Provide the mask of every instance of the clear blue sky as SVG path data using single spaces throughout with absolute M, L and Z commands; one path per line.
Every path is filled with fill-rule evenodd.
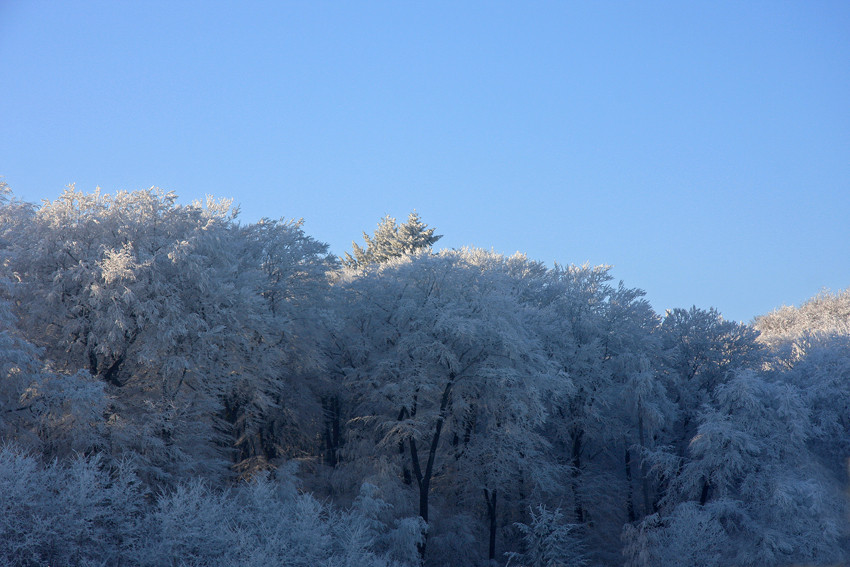
M 679 306 L 717 307 L 728 319 L 747 321 L 780 305 L 798 303 L 823 289 L 850 287 L 850 2 L 356 2 L 0 1 L 0 173 L 20 198 L 35 202 L 56 197 L 69 182 L 84 190 L 132 190 L 156 186 L 177 192 L 184 203 L 211 194 L 241 203 L 243 223 L 269 217 L 305 218 L 305 230 L 340 254 L 388 213 L 402 220 L 414 208 L 444 236 L 443 247 L 475 245 L 507 253 L 519 250 L 546 262 L 612 264 L 615 277 L 644 290 L 657 310 Z

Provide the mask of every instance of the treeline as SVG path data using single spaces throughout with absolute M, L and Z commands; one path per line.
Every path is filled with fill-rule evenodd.
M 784 308 L 746 325 L 726 321 L 715 310 L 679 309 L 656 315 L 639 290 L 613 283 L 607 266 L 547 266 L 521 255 L 507 257 L 477 249 L 432 251 L 439 237 L 414 212 L 404 224 L 387 218 L 342 260 L 329 255 L 328 246 L 303 233 L 301 222 L 267 219 L 243 226 L 227 200 L 181 205 L 171 192 L 85 193 L 69 188 L 57 200 L 37 206 L 15 200 L 5 185 L 0 192 L 0 524 L 0 563 L 11 565 L 499 565 L 758 566 L 847 562 L 847 463 L 850 451 L 850 346 L 848 294 L 823 295 L 798 309 Z

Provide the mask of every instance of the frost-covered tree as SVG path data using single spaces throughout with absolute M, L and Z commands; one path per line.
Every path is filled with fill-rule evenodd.
M 838 489 L 807 448 L 809 433 L 808 410 L 799 391 L 787 383 L 775 382 L 750 369 L 736 372 L 715 388 L 699 415 L 696 435 L 691 439 L 685 460 L 664 498 L 661 511 L 625 531 L 627 565 L 778 565 L 840 562 L 845 558 L 843 549 L 845 503 L 838 496 Z
M 282 446 L 274 439 L 256 441 L 262 416 L 273 412 L 282 417 L 300 404 L 285 404 L 283 394 L 298 369 L 316 364 L 300 354 L 309 352 L 301 331 L 310 327 L 298 318 L 313 289 L 320 295 L 328 262 L 326 247 L 304 235 L 299 224 L 268 221 L 242 228 L 235 220 L 237 212 L 224 200 L 180 206 L 174 194 L 157 190 L 86 194 L 71 187 L 54 202 L 45 202 L 17 232 L 10 247 L 11 269 L 20 281 L 14 294 L 22 327 L 30 340 L 43 347 L 58 369 L 72 373 L 82 368 L 107 385 L 115 400 L 111 407 L 113 446 L 118 452 L 132 450 L 144 477 L 162 482 L 191 471 L 223 474 L 233 459 L 262 454 L 263 447 Z M 235 435 L 239 453 L 230 451 Z
M 812 429 L 810 445 L 825 466 L 829 467 L 840 478 L 846 474 L 846 464 L 850 454 L 850 379 L 850 335 L 816 335 L 799 337 L 792 343 L 795 351 L 794 359 L 790 366 L 775 370 L 782 379 L 800 391 L 810 412 L 809 417 Z
M 152 191 L 109 195 L 80 193 L 70 187 L 57 201 L 45 204 L 36 214 L 29 236 L 33 244 L 19 256 L 18 271 L 24 285 L 18 299 L 29 307 L 21 313 L 26 330 L 48 350 L 48 355 L 69 370 L 84 369 L 121 393 L 113 413 L 128 427 L 126 437 L 119 437 L 120 446 L 136 445 L 135 452 L 150 468 L 149 475 L 160 476 L 173 466 L 208 467 L 217 460 L 208 440 L 216 438 L 214 420 L 225 385 L 215 371 L 207 373 L 200 364 L 215 364 L 216 335 L 224 339 L 226 323 L 219 310 L 227 303 L 211 301 L 206 311 L 200 305 L 206 301 L 205 293 L 219 294 L 225 290 L 210 281 L 210 256 L 218 254 L 222 248 L 214 245 L 215 232 L 223 229 L 227 219 L 226 207 L 205 209 L 177 207 L 174 195 Z
M 812 427 L 812 447 L 837 474 L 845 474 L 845 460 L 850 456 L 850 414 L 846 411 L 850 400 L 850 337 L 850 291 L 846 290 L 835 294 L 825 292 L 805 302 L 798 308 L 785 306 L 755 320 L 755 326 L 760 332 L 759 341 L 770 348 L 769 366 L 782 380 L 790 383 L 800 390 L 809 408 Z
M 841 519 L 846 512 L 846 499 L 841 495 L 836 475 L 812 452 L 818 438 L 820 414 L 810 396 L 813 374 L 798 382 L 785 366 L 770 365 L 774 370 L 765 371 L 763 347 L 757 342 L 755 328 L 723 321 L 715 312 L 695 310 L 669 312 L 662 325 L 667 385 L 675 395 L 678 418 L 662 437 L 666 443 L 648 456 L 660 476 L 663 492 L 658 512 L 624 530 L 626 565 L 776 565 L 843 562 L 846 558 L 846 533 Z
M 525 567 L 578 567 L 586 564 L 580 542 L 572 532 L 576 526 L 567 523 L 560 509 L 548 510 L 543 506 L 538 506 L 536 510 L 530 510 L 530 524 L 517 523 L 517 528 L 522 535 L 524 553 L 511 552 L 507 554 L 509 558 L 508 565 L 519 565 Z
M 328 254 L 328 246 L 303 233 L 303 221 L 261 219 L 258 223 L 240 227 L 238 238 L 241 260 L 251 269 L 259 268 L 259 286 L 256 290 L 263 299 L 259 320 L 252 328 L 255 333 L 264 330 L 249 347 L 243 359 L 254 361 L 241 372 L 238 386 L 227 399 L 227 414 L 234 420 L 241 460 L 247 465 L 263 466 L 268 460 L 285 454 L 291 456 L 316 452 L 314 440 L 321 424 L 319 399 L 328 391 L 324 355 L 320 347 L 326 340 L 325 316 L 329 300 L 328 271 L 338 267 L 336 259 Z M 268 388 L 256 378 L 270 374 L 273 380 Z
M 23 338 L 13 323 L 15 319 L 6 300 L 0 299 L 0 443 L 10 441 L 51 458 L 67 456 L 73 452 L 88 452 L 103 449 L 109 428 L 104 416 L 109 401 L 102 383 L 95 380 L 85 372 L 66 373 L 53 370 L 42 358 L 42 351 Z
M 643 447 L 652 445 L 654 432 L 664 420 L 666 392 L 656 381 L 652 366 L 657 355 L 656 318 L 640 290 L 612 284 L 608 266 L 557 266 L 548 272 L 545 283 L 531 298 L 539 306 L 537 328 L 545 343 L 548 356 L 563 376 L 558 389 L 549 401 L 551 407 L 545 429 L 546 438 L 552 443 L 551 457 L 564 471 L 560 490 L 548 495 L 548 502 L 554 507 L 564 506 L 571 510 L 571 521 L 580 526 L 575 534 L 584 538 L 593 553 L 615 548 L 622 523 L 643 513 L 645 506 L 635 505 L 635 495 L 651 492 L 640 458 Z M 600 561 L 611 560 L 604 553 L 593 558 Z
M 724 320 L 721 314 L 714 308 L 706 310 L 693 307 L 688 310 L 679 308 L 667 311 L 661 323 L 662 346 L 665 352 L 665 363 L 675 398 L 681 406 L 698 409 L 708 394 L 728 377 L 730 371 L 747 368 L 759 368 L 763 349 L 757 341 L 758 331 L 747 325 Z
M 131 470 L 123 464 L 108 470 L 98 457 L 76 456 L 67 461 L 51 461 L 45 465 L 34 455 L 13 444 L 0 445 L 0 563 L 11 566 L 40 565 L 81 565 L 124 564 L 138 542 L 138 531 L 143 495 L 138 480 Z
M 384 539 L 394 531 L 386 528 L 381 517 L 382 502 L 368 487 L 350 510 L 336 509 L 298 490 L 291 467 L 283 467 L 271 475 L 258 475 L 228 491 L 217 490 L 201 482 L 181 484 L 160 497 L 155 509 L 145 519 L 142 542 L 133 558 L 139 565 L 154 566 L 179 561 L 180 565 L 261 567 L 267 565 L 289 565 L 303 567 L 318 565 L 357 567 L 401 567 L 415 565 L 416 561 L 398 561 L 390 558 L 391 554 L 409 558 L 416 555 L 415 538 L 392 548 Z
M 12 323 L 14 319 L 7 302 L 0 299 L 0 434 L 4 440 L 28 437 L 35 433 L 25 426 L 29 417 L 27 398 L 28 390 L 32 384 L 39 382 L 42 367 L 37 349 L 21 337 L 16 331 Z
M 363 237 L 366 244 L 365 249 L 352 241 L 353 253 L 345 253 L 343 263 L 350 268 L 361 268 L 374 264 L 379 264 L 394 258 L 425 251 L 430 251 L 434 243 L 443 236 L 434 234 L 435 229 L 422 222 L 417 212 L 413 211 L 409 215 L 408 220 L 399 226 L 393 217 L 387 216 L 380 222 L 373 236 L 363 233 Z
M 336 566 L 495 565 L 504 556 L 510 565 L 735 565 L 844 564 L 850 556 L 846 465 L 850 455 L 850 311 L 847 292 L 821 295 L 797 308 L 785 307 L 748 325 L 727 322 L 714 310 L 675 309 L 658 318 L 639 290 L 613 284 L 608 266 L 557 266 L 475 250 L 431 252 L 438 236 L 414 214 L 403 225 L 388 217 L 343 262 L 327 255 L 327 246 L 305 235 L 301 221 L 269 220 L 243 226 L 227 200 L 181 205 L 173 194 L 157 190 L 88 194 L 71 189 L 39 207 L 17 201 L 0 182 L 0 563 L 12 565 L 332 565 Z
M 775 380 L 782 382 L 799 393 L 808 412 L 808 445 L 811 460 L 828 472 L 828 482 L 821 479 L 812 488 L 823 492 L 823 485 L 833 488 L 827 497 L 835 505 L 848 505 L 841 486 L 846 486 L 847 464 L 850 453 L 850 415 L 847 410 L 850 405 L 850 321 L 850 311 L 847 306 L 849 294 L 845 291 L 834 294 L 823 293 L 802 304 L 799 308 L 784 307 L 756 320 L 755 325 L 761 332 L 760 341 L 769 346 L 771 354 L 768 365 Z M 850 557 L 850 542 L 843 532 L 845 557 Z
M 753 325 L 760 333 L 760 341 L 783 354 L 783 358 L 793 355 L 792 348 L 794 341 L 813 335 L 850 335 L 850 288 L 836 293 L 823 292 L 805 302 L 798 307 L 783 306 L 765 315 L 756 318 Z
M 554 454 L 560 457 L 560 464 L 570 471 L 570 485 L 572 493 L 574 521 L 581 524 L 585 521 L 585 504 L 582 497 L 582 475 L 584 470 L 587 442 L 588 438 L 601 438 L 602 430 L 595 427 L 600 424 L 604 405 L 600 392 L 607 392 L 611 386 L 611 374 L 604 368 L 605 356 L 603 311 L 606 297 L 611 290 L 607 283 L 610 279 L 606 268 L 568 267 L 556 266 L 549 276 L 551 280 L 545 289 L 548 294 L 540 299 L 546 308 L 542 313 L 545 317 L 539 323 L 549 355 L 563 375 L 570 378 L 551 400 L 553 404 L 547 432 L 555 447 Z
M 367 488 L 351 509 L 337 509 L 297 490 L 291 467 L 283 467 L 272 476 L 262 475 L 224 491 L 197 479 L 184 479 L 172 488 L 152 494 L 147 492 L 127 461 L 107 467 L 100 457 L 76 456 L 66 460 L 43 463 L 38 457 L 12 445 L 0 445 L 0 564 L 12 566 L 46 565 L 67 566 L 124 565 L 132 567 L 171 565 L 211 567 L 285 565 L 311 567 L 319 565 L 354 567 L 410 567 L 417 564 L 416 536 L 408 533 L 419 524 L 403 520 L 388 528 L 379 514 L 384 505 L 378 496 Z
M 757 369 L 761 366 L 763 348 L 756 340 L 759 333 L 750 326 L 724 320 L 715 309 L 704 310 L 694 307 L 689 310 L 677 309 L 668 311 L 662 321 L 660 334 L 663 352 L 662 369 L 665 384 L 676 407 L 676 420 L 670 423 L 661 441 L 672 449 L 669 461 L 655 470 L 663 470 L 662 483 L 673 482 L 681 472 L 688 453 L 691 440 L 696 436 L 700 418 L 706 405 L 712 405 L 712 396 L 716 389 L 724 384 L 737 372 Z M 710 480 L 706 477 L 701 490 L 707 495 L 711 488 Z
M 365 426 L 355 431 L 366 436 L 358 451 L 372 453 L 371 458 L 391 458 L 397 461 L 402 482 L 416 489 L 419 517 L 429 523 L 431 501 L 435 492 L 449 498 L 455 482 L 463 478 L 474 480 L 478 494 L 487 494 L 488 502 L 495 507 L 495 493 L 504 481 L 498 476 L 515 474 L 513 463 L 544 418 L 543 401 L 551 386 L 549 369 L 538 341 L 527 325 L 527 314 L 518 300 L 517 287 L 502 257 L 477 250 L 412 256 L 384 263 L 375 271 L 351 273 L 344 285 L 350 298 L 345 324 L 359 331 L 359 340 L 350 345 L 346 382 L 356 394 L 355 423 Z M 368 448 L 369 433 L 374 432 L 375 447 Z

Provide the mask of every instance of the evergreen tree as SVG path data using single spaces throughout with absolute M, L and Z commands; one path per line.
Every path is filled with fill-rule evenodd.
M 429 251 L 434 243 L 440 239 L 443 235 L 434 235 L 435 228 L 427 228 L 427 224 L 422 222 L 417 212 L 413 211 L 409 214 L 408 221 L 398 226 L 396 219 L 387 215 L 379 224 L 373 236 L 363 233 L 364 240 L 366 244 L 365 249 L 354 242 L 352 253 L 346 253 L 342 261 L 349 268 L 362 268 L 371 264 L 380 264 L 392 259 L 423 251 Z

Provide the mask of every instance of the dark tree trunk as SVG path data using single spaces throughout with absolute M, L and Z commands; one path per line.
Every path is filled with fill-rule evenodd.
M 410 468 L 409 468 L 407 463 L 403 459 L 402 470 L 402 479 L 405 485 L 411 485 L 413 479 Z M 399 454 L 403 457 L 406 449 L 404 440 L 399 440 L 398 449 Z M 408 415 L 407 408 L 403 407 L 399 412 L 398 421 L 404 420 Z
M 413 471 L 416 479 L 419 492 L 419 515 L 427 525 L 428 520 L 428 511 L 430 483 L 430 475 L 424 474 L 421 468 L 417 449 L 415 439 L 409 438 L 409 444 Z M 424 562 L 427 541 L 423 541 L 421 544 L 417 544 L 417 548 L 420 556 L 420 560 Z
M 497 519 L 497 493 L 496 489 L 491 492 L 484 488 L 484 494 L 488 512 L 489 528 L 489 536 L 488 559 L 491 563 L 495 560 L 496 539 Z
M 573 437 L 572 452 L 572 485 L 574 496 L 574 510 L 576 523 L 584 523 L 585 519 L 585 512 L 583 508 L 582 501 L 580 493 L 579 484 L 582 463 L 581 462 L 583 431 L 579 430 Z
M 636 521 L 633 498 L 633 488 L 631 466 L 631 456 L 629 448 L 627 444 L 625 451 L 625 472 L 627 483 L 627 506 L 628 520 L 630 523 Z
M 336 467 L 339 461 L 339 451 L 341 443 L 340 405 L 338 397 L 334 395 L 323 399 L 323 406 L 325 421 L 325 430 L 324 434 L 325 440 L 326 461 L 329 466 Z
M 699 503 L 701 506 L 705 505 L 708 499 L 710 491 L 710 483 L 708 480 L 704 480 L 703 486 L 701 492 Z
M 422 470 L 415 439 L 411 437 L 409 443 L 413 472 L 419 489 L 419 514 L 426 524 L 428 523 L 428 511 L 430 484 L 433 476 L 436 453 L 451 397 L 451 393 L 456 375 L 452 372 L 441 396 L 440 409 L 429 448 L 427 463 L 424 471 Z M 425 552 L 427 540 L 426 542 L 418 546 L 420 557 L 424 561 Z
M 97 376 L 99 373 L 99 366 L 96 354 L 94 350 L 89 345 L 88 349 L 88 353 L 89 371 L 92 376 Z
M 643 459 L 641 459 L 640 467 L 641 481 L 641 486 L 644 509 L 644 516 L 649 515 L 651 512 L 647 474 L 643 463 Z M 641 407 L 639 405 L 638 418 L 639 441 L 642 450 L 646 451 L 645 432 Z

